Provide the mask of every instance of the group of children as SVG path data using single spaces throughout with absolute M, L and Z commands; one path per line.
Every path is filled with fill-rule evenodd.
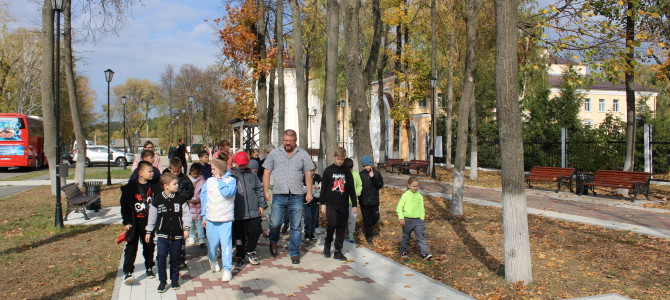
M 135 260 L 139 243 L 142 244 L 147 278 L 155 278 L 154 268 L 154 247 L 157 246 L 157 260 L 159 281 L 158 292 L 167 292 L 167 259 L 169 255 L 171 289 L 179 289 L 179 268 L 185 266 L 185 244 L 206 246 L 212 272 L 218 272 L 223 269 L 222 281 L 231 281 L 233 267 L 242 268 L 246 263 L 259 264 L 256 246 L 263 231 L 261 221 L 268 203 L 265 198 L 262 185 L 257 174 L 259 165 L 256 151 L 251 159 L 247 153 L 239 152 L 233 156 L 228 149 L 222 148 L 211 161 L 207 150 L 199 153 L 200 163 L 192 164 L 188 176 L 182 173 L 182 161 L 178 158 L 172 158 L 168 167 L 162 173 L 154 166 L 155 154 L 150 150 L 144 150 L 141 154 L 141 160 L 127 184 L 121 188 L 121 213 L 126 232 L 126 243 L 123 268 L 125 284 L 132 284 Z M 335 150 L 333 157 L 334 163 L 325 169 L 322 177 L 314 172 L 313 202 L 304 205 L 304 241 L 313 241 L 318 222 L 319 204 L 328 221 L 323 253 L 326 258 L 331 257 L 331 246 L 334 242 L 333 259 L 347 260 L 342 252 L 345 230 L 349 229 L 349 241 L 353 242 L 356 218 L 359 207 L 362 214 L 365 238 L 369 244 L 373 244 L 373 230 L 379 219 L 379 191 L 384 185 L 380 172 L 372 167 L 372 161 L 369 155 L 362 156 L 363 171 L 353 172 L 353 161 L 346 157 L 346 151 L 340 147 Z M 424 259 L 431 258 L 423 235 L 425 231 L 423 198 L 419 192 L 419 181 L 412 176 L 408 182 L 408 190 L 402 195 L 396 210 L 402 227 L 403 237 L 400 244 L 401 256 L 406 257 L 410 234 L 414 232 Z M 222 261 L 222 266 L 218 263 L 219 251 Z M 235 245 L 235 257 L 233 260 L 233 241 Z

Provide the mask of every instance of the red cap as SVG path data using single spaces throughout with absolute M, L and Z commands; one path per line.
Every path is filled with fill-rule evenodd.
M 249 161 L 249 160 L 248 156 L 246 152 L 240 151 L 235 155 L 234 160 L 237 165 L 247 165 Z

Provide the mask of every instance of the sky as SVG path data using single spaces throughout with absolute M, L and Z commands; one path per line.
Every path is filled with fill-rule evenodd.
M 140 4 L 133 6 L 124 26 L 118 33 L 100 37 L 96 42 L 78 42 L 73 46 L 79 61 L 76 66 L 78 74 L 88 77 L 90 86 L 97 92 L 96 111 L 102 112 L 102 104 L 107 102 L 107 84 L 104 73 L 105 69 L 111 69 L 115 72 L 111 86 L 123 83 L 129 78 L 147 79 L 157 82 L 166 65 L 171 64 L 178 70 L 181 65 L 188 63 L 202 68 L 214 64 L 217 60 L 216 34 L 211 22 L 204 22 L 205 18 L 211 20 L 222 16 L 224 10 L 220 1 L 214 0 L 142 0 Z M 41 1 L 31 0 L 9 1 L 9 13 L 16 21 L 13 27 L 39 27 L 41 15 Z M 77 26 L 76 15 L 72 22 Z

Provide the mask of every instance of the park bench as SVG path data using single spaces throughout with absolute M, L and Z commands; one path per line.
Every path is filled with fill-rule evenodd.
M 389 158 L 383 163 L 378 163 L 377 165 L 379 170 L 383 169 L 387 171 L 392 173 L 394 168 L 398 168 L 403 162 L 403 160 L 401 159 L 397 159 Z
M 595 187 L 598 186 L 620 189 L 627 189 L 631 191 L 631 202 L 633 202 L 638 194 L 643 194 L 649 201 L 649 186 L 651 177 L 651 173 L 645 172 L 621 171 L 617 170 L 597 170 L 592 180 L 589 180 L 580 184 L 590 190 L 595 196 Z M 580 196 L 582 191 L 580 191 Z
M 532 188 L 531 181 L 552 182 L 557 182 L 557 188 L 555 192 L 559 191 L 563 185 L 567 185 L 572 193 L 573 190 L 572 185 L 572 177 L 575 172 L 575 168 L 547 167 L 541 166 L 533 166 L 530 172 L 526 177 L 525 180 L 527 183 L 529 188 Z
M 100 195 L 96 195 L 88 196 L 82 194 L 76 183 L 71 183 L 62 187 L 62 191 L 67 199 L 67 208 L 64 219 L 67 220 L 68 215 L 70 211 L 79 212 L 83 213 L 85 220 L 90 220 L 86 213 L 86 206 L 100 200 Z
M 411 160 L 410 162 L 402 164 L 399 168 L 400 173 L 401 173 L 405 172 L 409 174 L 411 170 L 415 170 L 417 175 L 419 175 L 420 170 L 421 172 L 422 170 L 425 175 L 428 175 L 429 160 Z

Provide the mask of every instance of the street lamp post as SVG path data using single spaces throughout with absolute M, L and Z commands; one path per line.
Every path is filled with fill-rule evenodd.
M 123 95 L 121 99 L 122 99 L 123 107 L 123 147 L 124 149 L 123 151 L 125 154 L 126 150 L 126 135 L 125 110 L 126 106 L 127 96 Z M 124 164 L 124 170 L 127 169 L 127 164 L 128 163 Z
M 431 175 L 432 178 L 436 178 L 435 165 L 435 149 L 436 127 L 436 122 L 437 124 L 436 115 L 436 110 L 435 91 L 437 80 L 435 77 L 431 77 L 430 81 L 431 91 L 431 139 L 430 161 Z
M 61 160 L 60 145 L 60 77 L 60 14 L 64 7 L 64 0 L 51 0 L 52 9 L 56 14 L 56 22 L 55 63 L 55 115 L 56 149 L 55 153 L 56 161 L 56 205 L 55 212 L 54 227 L 59 228 L 64 228 L 63 221 L 61 199 L 60 164 Z
M 110 102 L 110 84 L 112 80 L 114 73 L 111 69 L 104 70 L 105 78 L 107 82 L 107 115 L 108 119 L 107 138 L 107 146 L 108 150 L 107 163 L 107 185 L 112 185 L 111 176 L 111 168 L 110 164 L 111 150 L 110 139 L 111 135 L 110 130 L 110 109 L 111 111 Z
M 190 130 L 189 146 L 190 148 L 193 144 L 193 131 L 194 107 L 195 106 L 194 101 L 194 97 L 192 96 L 189 97 L 190 110 L 190 114 L 191 118 L 190 123 L 190 127 L 189 132 Z
M 318 111 L 317 111 L 316 107 L 313 107 L 312 109 L 308 111 L 309 118 L 308 133 L 308 149 L 311 148 L 313 148 L 311 137 L 312 137 L 312 126 L 313 120 L 312 118 L 316 116 Z

